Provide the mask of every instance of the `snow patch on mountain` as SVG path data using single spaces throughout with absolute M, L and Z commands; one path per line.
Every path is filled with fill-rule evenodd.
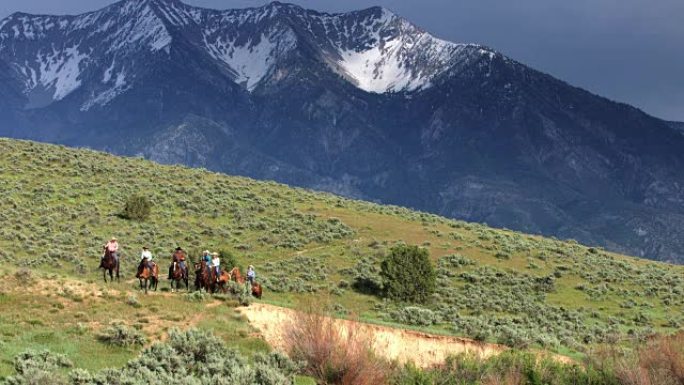
M 159 51 L 165 48 L 172 42 L 172 38 L 163 22 L 146 1 L 136 4 L 132 2 L 125 4 L 123 13 L 135 12 L 136 17 L 128 20 L 119 30 L 109 51 L 112 52 L 123 50 L 132 45 L 141 44 L 146 45 L 153 51 Z M 143 7 L 139 9 L 130 9 L 130 7 Z
M 390 91 L 412 90 L 421 85 L 421 79 L 413 79 L 410 75 L 408 68 L 402 66 L 401 62 L 397 57 L 393 57 L 387 54 L 397 49 L 398 41 L 389 41 L 384 47 L 377 46 L 364 51 L 348 50 L 341 52 L 342 59 L 339 63 L 349 75 L 355 80 L 358 87 L 369 92 L 382 93 Z
M 66 48 L 62 51 L 54 51 L 48 54 L 38 55 L 37 60 L 39 64 L 39 77 L 36 81 L 33 76 L 29 78 L 28 88 L 32 89 L 40 85 L 46 89 L 54 90 L 53 95 L 53 100 L 61 100 L 81 85 L 81 80 L 79 79 L 81 63 L 90 57 L 86 54 L 79 52 L 78 47 L 75 46 Z
M 109 88 L 95 95 L 85 102 L 81 107 L 81 111 L 87 111 L 95 106 L 104 106 L 113 100 L 118 96 L 127 91 L 131 88 L 131 84 L 127 83 L 127 78 L 125 70 L 121 70 L 116 74 L 116 78 L 112 79 L 112 74 L 115 63 L 113 62 L 111 67 L 106 70 L 104 83 L 109 83 L 114 79 L 114 84 Z
M 263 34 L 255 40 L 249 40 L 240 46 L 235 40 L 219 40 L 212 44 L 207 44 L 207 49 L 214 58 L 227 64 L 235 73 L 235 82 L 242 84 L 251 92 L 270 71 L 279 58 L 296 46 L 296 38 L 290 29 L 282 31 L 273 31 L 267 35 Z
M 383 8 L 372 17 L 354 24 L 350 29 L 352 33 L 351 39 L 345 36 L 337 43 L 339 60 L 334 62 L 350 80 L 363 90 L 375 93 L 407 92 L 425 89 L 431 87 L 431 80 L 449 68 L 457 51 L 462 45 L 438 39 L 416 27 L 404 19 Z M 358 42 L 350 46 L 348 41 Z M 346 26 L 344 35 L 348 35 Z

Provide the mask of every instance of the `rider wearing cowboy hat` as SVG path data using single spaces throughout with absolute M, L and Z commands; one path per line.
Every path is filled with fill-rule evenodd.
M 219 253 L 215 252 L 211 254 L 213 258 L 212 259 L 212 265 L 215 270 L 216 275 L 216 279 L 218 282 L 220 275 L 220 262 Z
M 146 266 L 151 270 L 152 270 L 152 260 L 153 256 L 148 246 L 143 246 L 143 250 L 141 254 L 141 263 L 145 262 Z
M 174 252 L 172 256 L 172 260 L 173 262 L 171 266 L 169 268 L 169 274 L 168 279 L 172 279 L 173 275 L 173 271 L 176 263 L 178 263 L 181 268 L 184 272 L 186 271 L 185 262 L 186 257 L 185 253 L 181 247 L 177 247 Z
M 253 265 L 249 265 L 247 271 L 247 279 L 250 283 L 250 285 L 253 285 L 255 280 L 255 272 L 254 267 Z
M 108 252 L 114 257 L 117 263 L 119 262 L 119 245 L 116 237 L 111 237 L 110 241 L 107 242 L 104 246 L 105 253 Z M 105 254 L 103 252 L 102 258 L 104 258 Z

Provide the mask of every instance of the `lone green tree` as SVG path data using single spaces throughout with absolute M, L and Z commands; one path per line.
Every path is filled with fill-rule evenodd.
M 392 248 L 390 253 L 383 261 L 381 265 L 381 275 L 383 282 L 384 295 L 390 299 L 411 302 L 424 302 L 436 291 L 436 275 L 435 270 L 429 258 L 429 254 L 427 249 L 411 246 L 401 245 Z
M 147 197 L 140 195 L 133 195 L 126 200 L 122 215 L 126 219 L 138 221 L 144 221 L 150 217 L 152 204 Z

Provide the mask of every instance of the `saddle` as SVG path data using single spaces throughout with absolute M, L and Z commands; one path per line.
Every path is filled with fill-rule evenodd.
M 188 267 L 186 263 L 181 263 L 185 261 L 174 261 L 173 263 L 172 270 L 175 275 L 176 268 L 177 269 L 181 270 L 181 275 L 184 277 L 188 277 Z
M 150 269 L 150 274 L 153 275 L 154 273 L 154 269 L 157 265 L 156 262 L 152 261 L 148 261 L 147 259 L 143 259 L 138 266 L 136 277 L 136 278 L 140 278 L 144 270 L 148 267 L 146 263 L 149 263 Z

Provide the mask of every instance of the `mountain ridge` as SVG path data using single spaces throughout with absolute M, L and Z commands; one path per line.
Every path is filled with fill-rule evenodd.
M 617 103 L 573 86 L 481 45 L 444 42 L 386 9 L 375 7 L 347 13 L 328 14 L 280 3 L 241 10 L 214 10 L 189 6 L 179 1 L 127 0 L 81 16 L 36 16 L 34 26 L 16 14 L 0 23 L 0 91 L 7 95 L 0 103 L 0 135 L 97 148 L 124 155 L 141 155 L 159 162 L 183 164 L 325 190 L 348 196 L 410 207 L 500 227 L 567 238 L 649 258 L 681 262 L 684 258 L 684 243 L 679 230 L 684 224 L 684 137 L 672 125 L 625 104 Z

